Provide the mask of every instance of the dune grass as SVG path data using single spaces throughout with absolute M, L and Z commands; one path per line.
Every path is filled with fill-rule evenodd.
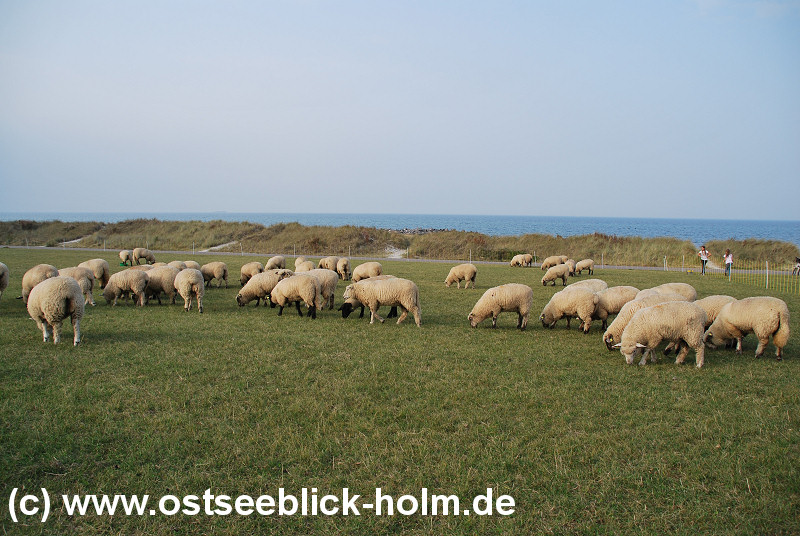
M 181 306 L 98 306 L 87 310 L 83 323 L 84 341 L 78 346 L 44 344 L 17 296 L 23 271 L 42 261 L 65 267 L 98 255 L 93 251 L 0 249 L 0 260 L 11 268 L 11 285 L 0 301 L 0 523 L 8 534 L 473 534 L 589 533 L 598 534 L 796 534 L 800 507 L 800 346 L 794 333 L 781 363 L 770 357 L 754 360 L 755 339 L 747 338 L 742 356 L 723 350 L 707 350 L 705 368 L 696 370 L 692 353 L 683 367 L 666 358 L 646 367 L 626 366 L 621 355 L 604 349 L 598 323 L 587 336 L 563 326 L 543 330 L 537 315 L 557 288 L 540 286 L 541 270 L 479 264 L 476 290 L 444 287 L 449 264 L 382 260 L 386 272 L 413 279 L 420 286 L 423 324 L 376 324 L 324 310 L 315 321 L 275 309 L 236 306 L 238 268 L 253 257 L 196 255 L 197 261 L 224 260 L 230 268 L 230 287 L 206 291 L 205 314 L 183 313 Z M 5 508 L 12 487 L 32 490 L 45 487 L 50 493 L 198 494 L 210 487 L 215 493 L 260 495 L 316 487 L 323 493 L 339 493 L 343 486 L 368 497 L 378 487 L 395 497 L 426 487 L 434 493 L 459 495 L 463 501 L 489 488 L 516 498 L 516 512 L 510 517 L 376 517 L 367 512 L 358 517 L 124 516 L 71 518 L 55 510 L 46 524 L 13 525 Z M 508 281 L 530 284 L 534 292 L 534 308 L 527 332 L 515 330 L 516 315 L 502 314 L 494 331 L 485 323 L 471 330 L 465 317 L 485 289 Z M 697 275 L 629 270 L 598 270 L 594 277 L 644 288 L 672 280 L 693 283 L 701 296 L 722 293 L 741 298 L 763 291 Z M 794 319 L 800 314 L 800 297 L 775 294 L 786 300 Z M 104 256 L 118 270 L 114 251 Z

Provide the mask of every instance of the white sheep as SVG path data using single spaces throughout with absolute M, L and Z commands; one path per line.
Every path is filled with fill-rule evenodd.
M 116 273 L 111 276 L 103 292 L 103 296 L 108 304 L 115 306 L 119 297 L 125 294 L 133 294 L 134 302 L 141 306 L 145 305 L 145 291 L 149 277 L 146 271 L 131 268 Z
M 379 307 L 384 305 L 401 307 L 402 312 L 398 318 L 397 324 L 403 322 L 410 312 L 414 317 L 417 326 L 421 327 L 421 311 L 418 286 L 412 281 L 397 277 L 378 280 L 372 280 L 366 279 L 355 282 L 347 287 L 344 293 L 344 300 L 354 299 L 369 308 L 371 313 L 370 324 L 377 318 L 382 324 L 384 320 L 378 313 Z
M 99 258 L 95 258 L 80 263 L 78 266 L 87 268 L 91 270 L 101 289 L 103 289 L 107 283 L 110 276 L 110 268 L 109 264 L 106 260 Z
M 187 264 L 185 262 L 177 260 L 175 260 L 168 263 L 168 266 L 170 266 L 180 271 L 187 268 Z
M 345 257 L 341 257 L 337 263 L 336 270 L 342 280 L 346 280 L 350 279 L 351 267 L 349 259 Z
M 725 295 L 713 295 L 694 302 L 694 303 L 702 308 L 706 312 L 707 318 L 705 328 L 707 329 L 715 320 L 723 306 L 735 300 L 733 297 Z M 670 343 L 664 351 L 664 355 L 668 355 L 679 346 L 674 343 Z
M 706 312 L 696 304 L 686 301 L 672 301 L 640 309 L 634 314 L 623 331 L 620 343 L 613 346 L 619 349 L 629 365 L 633 363 L 636 357 L 644 350 L 639 365 L 645 365 L 648 353 L 651 355 L 651 361 L 655 362 L 656 348 L 663 340 L 679 343 L 681 348 L 676 357 L 676 364 L 682 364 L 690 348 L 696 351 L 696 368 L 701 368 L 704 363 L 704 349 L 703 336 L 706 319 Z
M 96 304 L 92 294 L 95 280 L 95 277 L 93 273 L 89 268 L 83 267 L 71 267 L 67 268 L 59 269 L 58 275 L 75 279 L 78 283 L 85 298 L 85 304 L 89 304 L 95 306 Z
M 602 330 L 607 329 L 607 319 L 609 315 L 618 314 L 623 306 L 627 303 L 634 300 L 636 295 L 639 291 L 638 288 L 630 286 L 614 286 L 597 292 L 598 302 L 592 318 L 602 320 Z
M 191 260 L 186 260 L 188 261 L 184 261 L 185 267 L 184 269 L 195 269 L 199 271 L 200 271 L 201 267 L 201 266 L 198 262 Z
M 528 253 L 524 254 L 522 254 L 523 256 L 524 266 L 531 267 L 533 262 L 533 255 Z
M 339 275 L 334 271 L 327 268 L 322 268 L 320 269 L 315 269 L 305 272 L 304 273 L 316 278 L 320 285 L 320 290 L 322 302 L 321 309 L 324 309 L 326 303 L 330 311 L 334 308 L 335 292 L 339 279 Z
M 457 282 L 457 288 L 460 288 L 460 282 L 465 280 L 465 289 L 467 289 L 471 282 L 473 290 L 475 287 L 475 282 L 477 271 L 477 269 L 474 264 L 468 263 L 464 263 L 451 268 L 444 282 L 448 288 L 450 287 L 453 282 Z
M 10 273 L 8 267 L 4 263 L 0 262 L 0 298 L 2 298 L 2 294 L 8 286 L 10 277 Z
M 278 316 L 281 316 L 284 308 L 287 304 L 294 303 L 298 312 L 299 316 L 303 316 L 300 306 L 300 302 L 304 302 L 308 308 L 308 316 L 313 319 L 316 319 L 316 310 L 322 307 L 320 286 L 319 282 L 315 277 L 302 273 L 300 274 L 296 273 L 293 276 L 283 279 L 277 283 L 270 295 L 271 307 L 279 306 L 279 311 Z
M 146 297 L 149 298 L 155 297 L 161 306 L 161 301 L 160 296 L 162 292 L 170 299 L 170 304 L 175 304 L 176 296 L 176 291 L 174 282 L 180 270 L 169 265 L 161 267 L 157 267 L 147 272 L 148 278 L 148 282 L 146 288 Z
M 335 272 L 337 271 L 337 265 L 339 260 L 339 256 L 329 256 L 321 259 L 318 263 L 318 268 L 331 270 Z
M 58 276 L 58 271 L 56 267 L 48 264 L 39 264 L 26 271 L 22 279 L 22 293 L 21 298 L 26 305 L 31 291 L 36 285 L 49 278 Z
M 592 320 L 599 298 L 592 290 L 584 288 L 578 288 L 570 290 L 563 290 L 554 294 L 544 308 L 540 316 L 543 327 L 552 329 L 560 318 L 566 318 L 569 330 L 571 318 L 578 317 L 581 321 L 580 327 L 586 335 L 589 331 Z
M 303 272 L 307 272 L 316 268 L 312 261 L 304 261 L 299 263 L 295 263 L 295 273 Z
M 523 255 L 521 254 L 520 254 L 513 256 L 509 264 L 510 264 L 511 267 L 520 267 L 524 266 L 525 260 Z
M 603 340 L 609 351 L 613 350 L 613 345 L 621 341 L 622 334 L 626 326 L 632 317 L 638 310 L 655 305 L 672 301 L 686 301 L 682 295 L 676 294 L 657 294 L 633 300 L 623 305 L 613 322 L 608 327 L 604 333 Z
M 54 344 L 59 343 L 62 323 L 66 318 L 70 318 L 73 328 L 73 343 L 76 347 L 81 341 L 80 322 L 84 312 L 84 298 L 80 287 L 76 280 L 70 277 L 60 276 L 55 276 L 40 283 L 32 289 L 27 302 L 27 309 L 30 316 L 36 323 L 38 328 L 42 331 L 44 342 L 48 342 L 52 330 Z
M 154 266 L 152 265 L 147 264 L 145 265 L 134 265 L 126 269 L 129 270 L 148 272 L 154 268 Z
M 264 268 L 266 270 L 281 269 L 285 269 L 286 267 L 285 257 L 278 255 L 279 256 L 274 256 L 269 259 L 268 260 Z
M 203 275 L 205 281 L 205 285 L 208 286 L 212 280 L 216 278 L 218 281 L 218 287 L 219 289 L 222 285 L 223 280 L 227 289 L 228 286 L 228 269 L 226 263 L 219 261 L 215 261 L 202 265 L 200 270 Z
M 255 275 L 264 271 L 264 267 L 261 263 L 257 261 L 253 261 L 245 264 L 241 267 L 240 272 L 240 282 L 242 287 Z
M 168 266 L 168 263 L 162 261 L 158 261 L 151 264 L 152 267 L 154 268 L 159 267 L 163 267 Z
M 599 292 L 608 288 L 608 284 L 604 281 L 599 279 L 588 279 L 582 281 L 574 282 L 567 286 L 567 290 L 571 289 L 582 288 L 589 289 L 595 292 Z
M 359 265 L 353 270 L 352 277 L 352 282 L 357 282 L 363 279 L 374 277 L 382 274 L 382 266 L 379 262 L 371 261 Z
M 353 298 L 350 298 L 345 300 L 338 310 L 342 312 L 342 318 L 347 318 L 355 308 L 360 308 L 360 313 L 359 318 L 363 318 L 365 309 L 365 305 Z M 374 281 L 394 278 L 397 276 L 386 274 L 382 274 L 382 275 L 360 280 L 363 282 L 366 281 Z M 390 310 L 386 317 L 387 319 L 396 318 L 398 315 L 397 306 L 391 306 Z
M 572 259 L 567 259 L 565 262 L 566 265 L 569 266 L 569 270 L 568 275 L 572 277 L 575 276 L 576 268 L 576 262 Z
M 510 283 L 488 289 L 477 302 L 468 316 L 469 324 L 474 328 L 485 319 L 491 316 L 492 320 L 492 328 L 497 328 L 497 318 L 501 312 L 518 312 L 518 318 L 517 328 L 522 330 L 526 328 L 533 299 L 533 290 L 525 284 Z
M 697 293 L 693 286 L 687 283 L 671 282 L 647 289 L 641 290 L 637 295 L 636 300 L 656 293 L 661 294 L 669 294 L 674 293 L 684 296 L 685 300 L 691 302 L 695 301 L 697 297 Z
M 307 261 L 307 259 L 306 257 L 301 255 L 296 257 L 294 262 L 295 266 L 295 272 L 297 269 L 298 265 L 300 265 L 302 263 Z
M 566 283 L 570 268 L 567 264 L 560 264 L 550 267 L 541 280 L 542 285 L 546 286 L 548 282 L 552 282 L 553 286 L 555 286 L 555 282 L 558 278 L 562 280 L 562 286 L 566 286 Z
M 200 270 L 188 267 L 180 271 L 175 277 L 174 286 L 177 291 L 185 301 L 184 309 L 187 313 L 190 311 L 193 297 L 196 299 L 197 307 L 199 313 L 203 313 L 203 299 L 205 288 L 204 276 Z
M 156 262 L 154 254 L 148 249 L 142 247 L 133 249 L 133 260 L 138 266 L 139 260 L 143 259 L 149 264 L 153 264 Z
M 542 263 L 541 268 L 544 271 L 550 268 L 559 264 L 563 264 L 563 262 L 560 255 L 553 255 L 555 256 L 550 256 L 546 258 Z
M 754 333 L 759 342 L 755 352 L 755 357 L 759 358 L 763 353 L 770 337 L 776 347 L 776 358 L 781 361 L 784 347 L 788 342 L 790 334 L 789 311 L 785 302 L 778 298 L 762 296 L 733 301 L 723 306 L 714 321 L 705 333 L 703 337 L 704 342 L 713 348 L 724 343 L 729 339 L 735 339 L 737 344 L 736 349 L 737 353 L 741 354 L 742 348 L 742 338 L 749 333 Z
M 237 304 L 242 307 L 251 301 L 256 300 L 258 307 L 262 298 L 266 304 L 274 287 L 281 280 L 294 275 L 294 271 L 283 269 L 271 269 L 255 275 L 246 283 L 236 297 Z
M 575 273 L 580 275 L 583 270 L 588 270 L 589 275 L 593 275 L 594 271 L 594 261 L 591 259 L 584 259 L 577 262 L 575 268 Z
M 128 265 L 133 266 L 133 255 L 131 250 L 121 250 L 119 253 L 119 257 L 121 261 L 122 265 Z

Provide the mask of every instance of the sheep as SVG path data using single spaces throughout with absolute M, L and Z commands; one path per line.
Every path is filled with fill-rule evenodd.
M 322 268 L 334 271 L 335 273 L 337 270 L 337 265 L 339 260 L 339 256 L 329 256 L 321 259 L 318 263 L 318 268 Z
M 314 269 L 303 273 L 316 278 L 320 285 L 320 290 L 322 302 L 321 308 L 324 309 L 325 304 L 329 305 L 329 310 L 334 309 L 335 293 L 336 287 L 340 278 L 336 272 L 326 268 Z
M 633 300 L 623 305 L 613 322 L 608 327 L 604 333 L 603 340 L 609 351 L 613 351 L 613 345 L 621 340 L 624 329 L 632 317 L 638 310 L 655 305 L 672 301 L 686 301 L 682 295 L 676 294 L 657 294 L 639 299 Z
M 312 261 L 303 261 L 303 262 L 295 264 L 295 272 L 307 272 L 316 268 Z
M 525 260 L 524 261 L 524 256 L 521 254 L 520 254 L 513 256 L 510 262 L 510 266 L 513 267 L 520 267 L 524 266 Z
M 551 256 L 546 258 L 542 263 L 541 268 L 543 271 L 548 269 L 559 264 L 564 264 L 561 260 L 561 255 Z
M 0 298 L 2 298 L 2 294 L 8 286 L 10 277 L 10 273 L 8 267 L 4 263 L 0 262 Z
M 164 267 L 169 265 L 165 262 L 161 261 L 157 262 L 155 262 L 150 265 L 154 268 L 159 267 Z
M 87 268 L 91 270 L 101 289 L 103 289 L 107 283 L 110 276 L 110 268 L 109 264 L 106 260 L 99 258 L 95 258 L 80 263 L 78 266 Z
M 191 269 L 195 269 L 199 271 L 200 271 L 201 267 L 201 266 L 198 262 L 191 260 L 186 260 L 188 261 L 184 261 L 185 266 L 185 270 L 186 268 Z
M 121 265 L 126 266 L 128 265 L 133 266 L 133 255 L 131 250 L 121 250 L 119 253 L 119 257 L 121 261 Z
M 297 256 L 295 259 L 294 263 L 295 265 L 295 272 L 297 269 L 298 265 L 299 265 L 307 260 L 305 256 Z
M 146 288 L 146 294 L 147 298 L 156 297 L 160 306 L 161 302 L 160 296 L 162 292 L 168 296 L 171 304 L 175 304 L 176 296 L 176 291 L 174 281 L 180 270 L 171 266 L 164 266 L 162 267 L 157 267 L 147 272 L 148 278 L 148 282 Z
M 382 265 L 378 262 L 371 261 L 361 264 L 354 269 L 352 275 L 352 281 L 357 282 L 363 279 L 374 277 L 382 274 Z
M 566 255 L 559 255 L 560 262 L 562 263 L 566 263 L 566 261 L 570 258 Z
M 685 300 L 691 302 L 695 301 L 697 297 L 697 293 L 693 286 L 686 283 L 672 282 L 656 286 L 649 289 L 644 289 L 637 294 L 637 299 L 651 295 L 654 293 L 664 294 L 675 293 L 684 296 Z
M 36 285 L 49 278 L 58 276 L 58 271 L 56 267 L 48 264 L 39 264 L 26 271 L 22 279 L 22 293 L 21 298 L 26 305 L 31 291 Z
M 203 275 L 205 281 L 205 285 L 209 286 L 211 281 L 216 278 L 218 281 L 218 289 L 222 284 L 223 280 L 227 289 L 228 285 L 228 269 L 226 263 L 219 261 L 213 261 L 202 266 L 200 270 Z
M 136 265 L 132 266 L 127 270 L 131 270 L 147 272 L 153 269 L 155 267 L 154 266 L 147 264 L 145 265 Z
M 569 266 L 569 270 L 568 274 L 571 278 L 575 276 L 576 267 L 576 263 L 573 259 L 569 259 L 565 261 L 565 265 Z
M 555 279 L 562 279 L 562 286 L 566 286 L 566 283 L 569 271 L 569 266 L 565 264 L 559 264 L 548 269 L 546 273 L 543 277 L 541 281 L 542 285 L 546 286 L 548 282 L 552 282 L 553 286 L 555 286 Z
M 80 287 L 77 281 L 71 277 L 61 276 L 54 276 L 40 283 L 31 290 L 27 304 L 27 311 L 42 332 L 44 342 L 48 342 L 52 330 L 54 344 L 60 343 L 60 333 L 63 320 L 70 317 L 73 328 L 73 345 L 77 346 L 81 341 L 80 324 L 84 311 L 84 298 Z
M 155 257 L 152 252 L 148 249 L 142 247 L 133 249 L 133 259 L 137 265 L 140 264 L 138 260 L 145 259 L 146 263 L 150 264 L 154 264 L 156 262 Z
M 588 270 L 589 275 L 593 275 L 594 271 L 594 261 L 591 259 L 584 259 L 576 263 L 575 270 L 575 274 L 581 274 L 583 270 Z
M 298 312 L 299 316 L 303 316 L 300 306 L 301 301 L 305 303 L 308 308 L 308 316 L 313 319 L 316 319 L 316 313 L 317 309 L 322 307 L 321 298 L 321 291 L 319 281 L 313 276 L 303 273 L 299 274 L 295 273 L 293 276 L 283 279 L 277 283 L 270 295 L 271 307 L 279 306 L 278 316 L 281 316 L 284 308 L 287 304 L 294 303 Z
M 134 302 L 144 307 L 145 301 L 145 291 L 149 278 L 146 271 L 131 268 L 116 273 L 111 276 L 103 292 L 103 296 L 108 304 L 116 306 L 118 298 L 124 294 L 132 293 L 134 297 Z
M 639 291 L 638 288 L 630 286 L 615 286 L 603 290 L 596 293 L 598 297 L 598 302 L 594 312 L 591 318 L 601 320 L 603 330 L 607 330 L 607 319 L 610 314 L 618 314 L 623 306 L 627 303 L 634 300 L 636 295 Z
M 523 253 L 524 266 L 531 267 L 533 262 L 533 255 L 528 253 L 524 254 Z
M 70 277 L 77 281 L 85 299 L 84 304 L 96 305 L 92 292 L 94 286 L 95 278 L 94 274 L 89 268 L 83 267 L 70 267 L 68 268 L 60 269 L 58 273 L 59 276 Z
M 359 318 L 363 318 L 365 309 L 365 305 L 353 298 L 349 298 L 337 309 L 342 312 L 342 318 L 347 318 L 355 308 L 360 308 L 360 313 Z M 375 281 L 395 278 L 397 276 L 386 274 L 378 276 L 370 278 L 360 280 L 363 281 Z M 398 317 L 397 307 L 396 305 L 391 307 L 389 312 L 386 318 L 389 319 Z
M 240 272 L 240 281 L 242 288 L 249 280 L 249 279 L 255 275 L 264 271 L 264 267 L 261 263 L 257 261 L 253 261 L 245 264 L 241 267 Z
M 567 286 L 567 289 L 586 288 L 591 290 L 594 292 L 599 292 L 608 288 L 608 284 L 604 281 L 599 279 L 589 279 L 581 281 L 575 282 Z
M 285 257 L 279 255 L 269 258 L 264 268 L 265 270 L 280 269 L 286 269 L 286 264 Z
M 271 270 L 266 270 L 262 273 L 256 274 L 248 281 L 237 295 L 236 298 L 237 304 L 243 308 L 246 304 L 255 299 L 257 308 L 262 299 L 266 302 L 275 286 L 281 280 L 294 275 L 294 271 L 283 269 L 275 269 Z
M 344 294 L 344 300 L 354 299 L 358 302 L 367 306 L 371 312 L 370 324 L 373 324 L 376 317 L 382 324 L 384 320 L 378 313 L 379 307 L 383 305 L 398 306 L 403 310 L 398 318 L 397 324 L 403 322 L 410 312 L 414 317 L 417 327 L 421 327 L 421 312 L 418 286 L 412 281 L 400 278 L 389 278 L 382 280 L 366 280 L 355 282 L 347 287 Z
M 543 310 L 540 317 L 543 327 L 552 329 L 560 318 L 567 317 L 567 329 L 570 329 L 570 319 L 577 316 L 581 321 L 580 327 L 586 335 L 589 331 L 593 315 L 599 300 L 598 296 L 592 290 L 583 288 L 568 290 L 563 290 L 554 294 Z
M 193 297 L 196 298 L 197 308 L 199 313 L 203 313 L 203 299 L 205 288 L 204 276 L 200 270 L 188 267 L 182 270 L 175 276 L 174 284 L 175 290 L 185 299 L 184 311 L 190 312 Z
M 475 282 L 477 271 L 477 269 L 474 264 L 466 263 L 452 267 L 449 272 L 444 282 L 448 288 L 450 287 L 453 282 L 457 282 L 457 288 L 460 288 L 460 282 L 465 280 L 465 288 L 466 290 L 471 282 L 473 290 L 475 287 Z
M 789 311 L 785 302 L 778 298 L 762 296 L 733 301 L 723 306 L 714 321 L 703 335 L 703 342 L 713 348 L 729 339 L 736 339 L 736 350 L 739 355 L 742 351 L 742 338 L 749 333 L 754 333 L 759 342 L 755 352 L 756 359 L 762 356 L 771 335 L 776 349 L 776 360 L 782 360 L 783 348 L 787 344 L 790 334 Z
M 716 318 L 723 306 L 735 300 L 733 297 L 725 295 L 713 295 L 693 302 L 705 310 L 707 317 L 705 329 L 709 328 Z M 674 343 L 670 343 L 664 351 L 664 355 L 669 355 L 671 351 L 676 349 L 678 345 Z M 726 342 L 726 348 L 728 343 Z
M 509 283 L 488 289 L 476 303 L 468 316 L 469 325 L 474 328 L 484 320 L 490 316 L 492 317 L 492 328 L 497 328 L 497 318 L 501 312 L 518 312 L 518 318 L 517 328 L 525 331 L 533 299 L 533 290 L 525 284 Z
M 176 260 L 168 263 L 168 266 L 170 266 L 180 271 L 187 268 L 187 264 L 185 262 Z
M 619 348 L 629 365 L 633 364 L 635 357 L 644 349 L 639 365 L 645 365 L 648 353 L 652 356 L 650 361 L 655 362 L 655 349 L 664 340 L 680 343 L 681 348 L 676 357 L 676 364 L 683 364 L 690 347 L 696 352 L 696 367 L 701 368 L 704 363 L 704 351 L 703 334 L 707 316 L 704 310 L 695 304 L 687 301 L 673 301 L 642 308 L 634 314 L 623 331 L 620 343 L 615 344 L 613 348 Z
M 346 280 L 350 279 L 351 267 L 350 262 L 348 258 L 342 257 L 337 263 L 336 270 L 342 280 Z

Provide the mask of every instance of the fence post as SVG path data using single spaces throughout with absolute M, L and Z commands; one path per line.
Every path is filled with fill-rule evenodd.
M 667 271 L 668 271 L 667 264 L 667 258 L 668 257 L 664 256 L 664 270 Z
M 768 289 L 769 287 L 769 262 L 765 260 L 765 272 L 766 276 L 765 283 L 765 288 Z
M 472 262 L 472 258 L 471 249 L 469 251 L 469 260 L 470 264 Z
M 195 243 L 193 240 L 192 249 L 192 254 L 194 257 L 195 251 Z
M 602 253 L 601 256 L 601 268 L 604 268 L 604 253 Z

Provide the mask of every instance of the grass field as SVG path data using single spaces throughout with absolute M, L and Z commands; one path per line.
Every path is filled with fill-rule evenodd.
M 375 324 L 326 310 L 314 320 L 269 308 L 236 306 L 239 267 L 253 257 L 195 255 L 197 261 L 224 260 L 230 268 L 230 288 L 207 289 L 204 314 L 184 313 L 180 305 L 106 306 L 96 290 L 97 308 L 88 308 L 82 324 L 84 343 L 73 349 L 68 325 L 61 345 L 44 344 L 18 296 L 23 271 L 42 261 L 64 268 L 99 254 L 83 251 L 0 249 L 0 260 L 11 268 L 11 284 L 0 302 L 0 519 L 4 534 L 568 534 L 797 534 L 800 530 L 800 335 L 800 297 L 775 294 L 788 302 L 795 332 L 778 363 L 771 343 L 763 359 L 754 360 L 755 338 L 745 338 L 744 354 L 707 349 L 705 368 L 696 370 L 693 351 L 681 367 L 667 357 L 647 367 L 627 366 L 619 353 L 606 351 L 597 322 L 587 337 L 563 325 L 545 331 L 537 317 L 556 288 L 540 286 L 541 270 L 479 264 L 476 290 L 447 289 L 443 283 L 450 264 L 382 260 L 385 272 L 415 280 L 421 289 L 422 328 L 412 322 Z M 200 495 L 208 488 L 219 494 L 277 495 L 279 486 L 298 494 L 303 486 L 338 495 L 343 487 L 369 498 L 377 487 L 394 497 L 421 492 L 459 495 L 463 504 L 489 489 L 516 499 L 513 516 L 383 516 L 285 517 L 184 515 L 71 517 L 56 507 L 44 525 L 35 517 L 15 525 L 9 517 L 8 500 L 13 487 L 27 492 L 46 488 L 52 497 L 75 493 Z M 515 314 L 502 314 L 494 331 L 487 320 L 474 331 L 465 317 L 485 289 L 506 282 L 528 283 L 534 290 L 534 306 L 527 332 L 517 331 Z M 652 271 L 596 271 L 610 285 L 625 284 L 645 288 L 671 280 L 693 283 L 699 295 L 728 294 L 740 298 L 765 292 L 721 279 Z M 119 271 L 114 251 L 104 256 Z M 345 285 L 339 283 L 337 307 Z

